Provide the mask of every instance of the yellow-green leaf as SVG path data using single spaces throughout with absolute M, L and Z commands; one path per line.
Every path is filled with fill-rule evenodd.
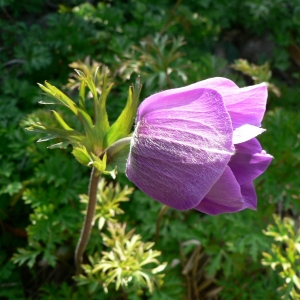
M 136 81 L 135 86 L 129 88 L 128 97 L 126 105 L 124 109 L 118 118 L 115 122 L 110 128 L 105 138 L 104 143 L 105 148 L 109 146 L 116 141 L 120 139 L 129 135 L 133 124 L 135 119 L 141 88 L 142 87 L 138 78 Z
M 86 166 L 90 166 L 89 165 L 91 161 L 91 158 L 87 151 L 87 150 L 84 146 L 80 145 L 82 146 L 74 147 L 72 153 L 75 157 L 78 162 Z
M 72 131 L 74 129 L 70 127 L 56 111 L 52 110 L 52 111 L 54 114 L 55 118 L 61 126 L 64 129 L 68 131 Z

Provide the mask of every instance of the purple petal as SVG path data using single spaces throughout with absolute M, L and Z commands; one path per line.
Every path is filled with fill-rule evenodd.
M 226 78 L 220 77 L 213 77 L 215 78 L 211 78 L 204 80 L 198 82 L 190 85 L 184 88 L 190 87 L 189 88 L 189 89 L 196 88 L 210 88 L 219 91 L 220 89 L 220 94 L 227 90 L 235 90 L 233 89 L 239 90 L 240 88 L 232 81 Z
M 194 90 L 196 94 L 198 90 L 203 88 L 216 90 L 222 97 L 222 91 L 229 89 L 235 89 L 239 90 L 239 87 L 235 83 L 228 79 L 220 77 L 217 77 L 205 80 L 204 80 L 184 87 L 166 90 L 153 95 L 149 97 L 142 102 L 139 107 L 138 115 L 138 119 L 144 114 L 148 114 L 148 111 L 155 111 L 157 106 L 160 109 L 165 105 L 165 108 L 167 108 L 171 105 L 176 106 L 177 101 L 176 98 L 178 94 L 186 92 L 192 93 Z M 165 104 L 161 103 L 163 98 L 165 98 Z M 182 105 L 180 99 L 177 105 Z M 169 100 L 174 97 L 176 99 Z M 218 88 L 221 88 L 219 93 Z
M 243 196 L 244 202 L 244 204 L 242 208 L 243 209 L 250 208 L 248 209 L 256 210 L 257 206 L 257 198 L 254 185 L 253 182 L 248 182 L 248 183 L 241 185 L 241 191 Z
M 239 88 L 235 83 L 230 80 L 225 78 L 216 77 L 205 80 L 199 82 L 186 87 L 184 88 L 210 88 L 215 90 L 219 92 L 223 98 L 226 107 L 231 117 L 234 130 L 244 124 L 248 124 L 260 127 L 265 112 L 267 99 L 267 88 L 265 83 L 263 83 L 243 88 Z
M 195 208 L 195 209 L 210 215 L 215 215 L 223 213 L 230 213 L 239 211 L 243 208 L 244 202 L 240 186 L 236 180 L 234 174 L 227 166 L 222 175 L 200 203 Z
M 175 209 L 186 210 L 195 207 L 207 193 L 223 172 L 233 152 L 232 137 L 232 129 L 229 115 L 225 108 L 221 95 L 215 91 L 208 89 L 187 90 L 183 89 L 175 89 L 152 95 L 141 104 L 133 137 L 126 170 L 127 177 L 149 196 Z
M 224 94 L 223 92 L 218 90 L 221 94 L 224 99 L 225 104 L 228 111 L 231 117 L 234 129 L 244 124 L 249 124 L 260 127 L 266 108 L 267 97 L 268 95 L 266 83 L 262 83 L 257 85 L 241 88 L 238 90 L 224 90 Z
M 242 185 L 252 181 L 263 173 L 267 168 L 272 161 L 273 157 L 262 150 L 261 146 L 257 139 L 254 138 L 246 142 L 239 144 L 235 145 L 236 153 L 232 157 L 228 165 L 231 169 L 235 176 L 239 184 Z

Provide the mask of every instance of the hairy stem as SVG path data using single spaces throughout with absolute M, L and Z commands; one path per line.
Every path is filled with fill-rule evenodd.
M 93 222 L 97 200 L 97 194 L 98 184 L 101 174 L 93 167 L 91 174 L 89 186 L 89 197 L 87 209 L 84 222 L 79 240 L 76 248 L 75 255 L 76 274 L 79 275 L 82 271 L 81 265 L 83 260 L 83 254 L 86 248 L 87 244 L 89 240 Z
M 97 169 L 93 168 L 91 174 L 89 186 L 89 197 L 87 209 L 84 222 L 79 240 L 78 241 L 77 246 L 75 252 L 75 258 L 76 274 L 78 275 L 82 273 L 82 269 L 81 267 L 83 259 L 83 255 L 89 240 L 94 218 L 97 201 L 97 195 L 98 183 L 101 175 Z M 108 159 L 125 146 L 130 144 L 131 137 L 127 137 L 119 140 L 103 151 L 100 157 L 106 152 L 108 156 Z

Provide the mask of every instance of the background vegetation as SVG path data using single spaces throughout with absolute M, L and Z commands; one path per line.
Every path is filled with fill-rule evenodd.
M 299 105 L 300 57 L 300 0 L 205 0 L 197 1 L 143 0 L 88 1 L 76 0 L 26 1 L 0 0 L 0 7 L 0 98 L 0 299 L 152 299 L 300 299 L 300 175 L 300 139 Z M 73 257 L 83 218 L 90 170 L 78 164 L 70 153 L 72 149 L 47 149 L 45 144 L 35 143 L 41 136 L 23 130 L 33 121 L 53 122 L 53 115 L 37 103 L 45 98 L 35 83 L 47 81 L 63 90 L 73 99 L 77 101 L 78 78 L 74 77 L 74 67 L 92 74 L 96 67 L 106 65 L 109 70 L 109 81 L 116 83 L 107 101 L 109 117 L 113 121 L 126 103 L 128 87 L 139 73 L 144 84 L 141 99 L 165 88 L 177 87 L 215 76 L 222 76 L 232 79 L 240 86 L 267 81 L 270 91 L 267 111 L 263 126 L 268 131 L 259 138 L 265 150 L 274 156 L 274 160 L 267 172 L 256 181 L 259 203 L 257 212 L 249 211 L 212 217 L 192 211 L 182 213 L 171 209 L 167 210 L 135 188 L 123 175 L 118 175 L 116 184 L 108 177 L 100 185 L 95 223 L 85 259 L 84 272 L 81 276 L 75 276 Z M 72 117 L 62 108 L 60 113 L 72 123 Z

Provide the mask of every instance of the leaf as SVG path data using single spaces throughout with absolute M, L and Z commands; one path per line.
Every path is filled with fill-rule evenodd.
M 78 162 L 86 166 L 90 166 L 89 165 L 91 161 L 91 158 L 86 149 L 83 145 L 78 146 L 80 147 L 74 147 L 72 153 L 75 157 Z
M 221 262 L 223 254 L 221 250 L 215 255 L 217 256 L 212 257 L 212 258 L 207 267 L 206 266 L 206 270 L 208 274 L 213 276 L 220 268 L 221 266 Z
M 19 265 L 20 266 L 27 262 L 28 267 L 31 268 L 32 268 L 35 263 L 36 257 L 42 252 L 41 249 L 27 250 L 23 248 L 19 248 L 18 251 L 18 253 L 14 254 L 12 259 L 14 263 Z
M 97 98 L 97 90 L 94 83 L 93 78 L 92 80 L 91 76 L 86 75 L 85 73 L 77 69 L 75 69 L 76 72 L 86 84 L 90 90 L 93 95 L 95 101 Z
M 51 96 L 55 101 L 56 103 L 57 101 L 59 102 L 70 109 L 76 116 L 77 114 L 77 109 L 76 105 L 73 101 L 57 88 L 54 86 L 53 86 L 46 81 L 45 82 L 46 87 L 41 84 L 38 84 L 41 89 L 46 92 L 47 95 Z
M 91 152 L 92 159 L 93 160 L 89 162 L 89 166 L 93 166 L 94 167 L 99 171 L 102 173 L 108 173 L 110 172 L 106 172 L 106 166 L 107 154 L 105 153 L 102 159 L 102 160 L 97 156 L 96 156 L 92 153 Z
M 69 146 L 67 145 L 71 145 L 73 144 L 69 141 L 65 141 L 67 142 L 62 142 L 55 144 L 52 145 L 47 148 L 52 149 L 57 149 L 55 148 L 65 149 Z
M 117 167 L 118 172 L 123 173 L 125 173 L 126 168 L 126 164 L 130 149 L 130 145 L 128 144 L 126 145 L 125 145 L 120 149 L 112 155 L 108 152 L 107 165 L 107 169 L 114 169 Z
M 107 87 L 107 75 L 105 75 L 103 79 L 102 92 L 101 97 L 100 95 L 99 101 L 94 102 L 95 108 L 95 129 L 97 133 L 97 135 L 103 142 L 107 134 L 110 128 L 108 117 L 106 109 L 106 101 L 107 97 L 113 86 L 113 82 L 110 86 Z M 105 149 L 106 147 L 105 142 L 103 146 Z
M 89 151 L 93 152 L 97 156 L 101 154 L 103 149 L 102 145 L 102 141 L 101 137 L 98 136 L 94 126 L 91 118 L 84 110 L 80 109 L 78 109 L 78 116 L 80 119 L 83 125 L 86 136 L 86 145 L 85 145 Z
M 56 111 L 52 110 L 52 111 L 54 114 L 55 118 L 64 130 L 71 131 L 73 130 L 63 119 Z
M 85 85 L 86 85 L 84 81 L 82 80 L 80 85 L 79 96 L 79 107 L 85 111 L 86 110 L 85 107 Z
M 21 190 L 23 186 L 21 182 L 20 182 L 14 181 L 16 182 L 13 182 L 9 184 L 5 187 L 1 193 L 7 193 L 11 196 L 15 194 Z
M 126 105 L 124 109 L 118 118 L 115 122 L 110 128 L 105 138 L 104 145 L 105 148 L 109 146 L 116 141 L 124 137 L 128 136 L 131 130 L 132 126 L 134 122 L 138 104 L 140 92 L 142 87 L 140 83 L 140 78 L 138 77 L 133 88 L 130 87 L 128 93 L 128 97 Z
M 53 101 L 54 99 L 50 100 L 42 100 L 38 102 L 39 104 L 50 105 L 54 104 L 58 104 L 62 105 L 62 103 L 58 101 Z
M 62 129 L 56 128 L 47 128 L 39 123 L 33 123 L 32 125 L 24 129 L 34 132 L 47 134 L 47 136 L 38 140 L 38 142 L 48 141 L 48 140 L 56 138 L 61 138 L 66 139 L 73 143 L 82 143 L 85 139 L 84 135 L 83 135 L 79 132 L 75 130 L 67 131 Z

